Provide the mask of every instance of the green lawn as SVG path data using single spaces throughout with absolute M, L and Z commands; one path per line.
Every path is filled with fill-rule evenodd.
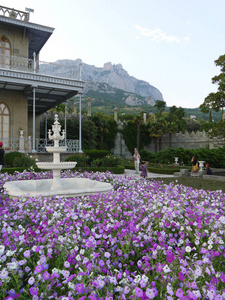
M 223 182 L 218 181 L 214 180 L 209 180 L 200 178 L 186 177 L 179 177 L 171 178 L 173 177 L 168 177 L 166 178 L 154 178 L 154 180 L 158 181 L 162 181 L 163 183 L 168 184 L 171 182 L 173 182 L 176 184 L 180 184 L 185 186 L 189 186 L 196 189 L 201 189 L 214 191 L 217 190 L 222 190 L 225 194 L 225 183 Z M 151 179 L 150 179 L 148 180 L 153 180 Z

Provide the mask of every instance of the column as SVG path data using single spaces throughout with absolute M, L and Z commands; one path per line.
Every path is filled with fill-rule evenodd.
M 89 96 L 87 99 L 88 105 L 88 109 L 87 116 L 91 116 L 91 99 Z

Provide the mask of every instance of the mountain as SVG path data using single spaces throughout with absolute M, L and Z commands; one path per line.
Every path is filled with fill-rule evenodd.
M 136 106 L 149 105 L 154 106 L 156 100 L 163 100 L 162 93 L 156 88 L 145 81 L 136 79 L 135 77 L 129 75 L 127 71 L 123 69 L 121 64 L 114 65 L 110 62 L 104 64 L 103 68 L 99 68 L 89 64 L 82 63 L 81 79 L 87 82 L 84 89 L 84 95 L 92 95 L 97 93 L 99 100 L 106 101 L 105 105 L 108 105 L 108 99 L 107 101 L 103 98 L 115 98 L 113 102 L 116 100 L 117 104 L 120 102 L 124 105 Z M 40 70 L 45 73 L 58 76 L 71 75 L 71 70 L 78 70 L 79 66 L 82 61 L 80 59 L 74 60 L 69 60 L 65 59 L 63 60 L 59 60 L 52 64 L 40 64 Z M 77 78 L 78 74 L 73 75 Z M 119 98 L 118 99 L 119 95 L 123 97 Z

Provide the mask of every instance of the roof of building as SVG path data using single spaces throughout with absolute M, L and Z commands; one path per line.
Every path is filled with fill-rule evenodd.
M 0 6 L 0 13 L 3 13 L 4 15 L 0 15 L 0 23 L 22 28 L 24 31 L 24 33 L 28 32 L 29 38 L 29 58 L 32 58 L 34 52 L 38 55 L 40 51 L 49 38 L 53 32 L 55 28 L 45 26 L 38 24 L 29 22 L 29 18 L 28 17 L 26 17 L 30 15 L 25 12 L 21 12 L 13 9 Z M 21 19 L 17 19 L 18 15 Z M 9 17 L 11 16 L 13 12 L 13 17 Z M 24 15 L 22 20 L 22 14 Z M 7 17 L 6 14 L 7 14 L 9 15 Z

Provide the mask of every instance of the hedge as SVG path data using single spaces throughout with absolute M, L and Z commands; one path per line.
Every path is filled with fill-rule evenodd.
M 75 170 L 80 172 L 81 171 L 87 171 L 100 172 L 104 172 L 108 171 L 114 174 L 123 174 L 125 169 L 124 166 L 119 166 L 115 167 L 76 167 L 69 170 Z M 3 173 L 13 174 L 16 172 L 22 172 L 27 169 L 26 168 L 20 167 L 9 168 L 5 168 L 3 167 L 0 172 Z M 34 167 L 34 172 L 39 172 L 44 171 L 36 167 Z

